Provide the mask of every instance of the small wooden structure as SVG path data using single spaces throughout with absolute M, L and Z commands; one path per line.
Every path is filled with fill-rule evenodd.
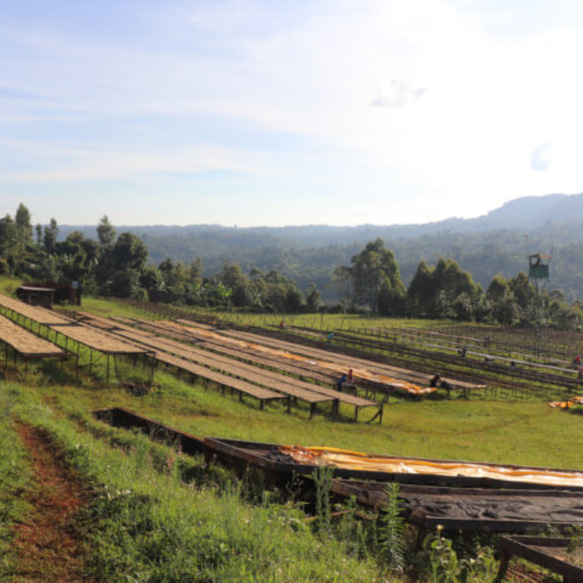
M 53 303 L 67 303 L 71 305 L 81 305 L 81 296 L 82 292 L 80 284 L 76 281 L 69 283 L 58 283 L 50 281 L 51 282 L 31 282 L 19 287 L 16 294 L 19 299 L 30 305 L 38 305 L 52 310 Z M 50 303 L 47 297 L 50 296 Z
M 52 310 L 55 292 L 55 289 L 46 287 L 42 287 L 23 285 L 18 288 L 16 292 L 17 297 L 28 305 L 39 306 Z
M 570 549 L 571 541 L 566 538 L 536 537 L 525 536 L 515 536 L 511 537 L 502 537 L 499 542 L 501 557 L 500 568 L 495 582 L 503 581 L 511 557 L 515 555 L 550 570 L 558 575 L 562 575 L 565 582 L 583 582 L 583 565 L 581 561 L 581 549 Z

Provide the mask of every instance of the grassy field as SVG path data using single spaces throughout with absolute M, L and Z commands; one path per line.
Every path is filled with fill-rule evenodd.
M 167 372 L 157 370 L 154 389 L 142 397 L 133 396 L 112 382 L 108 387 L 97 365 L 91 377 L 84 372 L 75 383 L 71 362 L 62 371 L 51 363 L 32 367 L 24 379 L 22 371 L 3 370 L 0 386 L 0 442 L 5 453 L 0 459 L 0 581 L 18 581 L 22 579 L 22 558 L 11 552 L 11 542 L 18 534 L 13 525 L 28 520 L 35 479 L 27 452 L 15 432 L 16 422 L 36 429 L 90 490 L 89 501 L 80 509 L 80 535 L 85 546 L 84 569 L 96 581 L 345 581 L 452 580 L 455 573 L 459 580 L 490 581 L 495 564 L 491 553 L 478 545 L 464 551 L 464 558 L 454 567 L 449 547 L 436 534 L 414 558 L 407 556 L 404 571 L 389 561 L 387 527 L 382 523 L 354 520 L 354 508 L 347 508 L 346 518 L 331 527 L 322 522 L 307 523 L 297 502 L 276 498 L 266 493 L 251 500 L 245 486 L 225 469 L 204 467 L 202 459 L 189 458 L 140 435 L 110 427 L 93 419 L 92 410 L 123 406 L 198 436 L 237 438 L 281 444 L 324 445 L 368 452 L 429 458 L 468 460 L 577 469 L 583 467 L 583 417 L 575 407 L 568 411 L 551 410 L 544 402 L 482 400 L 477 398 L 412 401 L 391 398 L 381 425 L 352 422 L 352 410 L 343 410 L 339 421 L 321 413 L 309 421 L 307 409 L 293 409 L 289 415 L 281 405 L 269 405 L 263 412 L 255 405 L 182 380 Z M 87 299 L 82 309 L 105 315 L 144 315 L 121 303 Z M 376 325 L 373 320 L 335 316 L 325 324 L 331 327 Z M 252 316 L 249 323 L 269 325 L 265 317 Z M 306 317 L 297 317 L 296 325 L 315 325 Z
M 275 443 L 338 447 L 375 453 L 446 459 L 458 459 L 569 468 L 583 467 L 583 451 L 574 445 L 583 441 L 583 417 L 576 407 L 566 411 L 552 409 L 540 402 L 516 402 L 455 399 L 415 401 L 394 400 L 386 407 L 382 425 L 351 422 L 352 411 L 345 411 L 344 420 L 335 421 L 326 415 L 316 415 L 310 422 L 307 410 L 293 409 L 291 414 L 286 413 L 283 406 L 272 405 L 262 412 L 252 403 L 243 405 L 235 398 L 181 382 L 169 373 L 156 372 L 156 389 L 144 397 L 136 398 L 117 388 L 103 388 L 67 386 L 47 386 L 42 388 L 43 394 L 62 409 L 69 411 L 85 411 L 120 406 L 129 408 L 195 435 L 243 439 Z

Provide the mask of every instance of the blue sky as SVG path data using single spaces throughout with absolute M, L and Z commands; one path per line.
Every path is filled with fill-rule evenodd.
M 580 72 L 583 53 L 583 2 L 573 1 L 428 0 L 196 1 L 36 1 L 0 2 L 0 214 L 13 213 L 21 201 L 29 207 L 35 223 L 55 217 L 61 224 L 96 224 L 105 213 L 116 225 L 213 223 L 238 226 L 322 224 L 335 225 L 421 223 L 451 217 L 477 217 L 518 196 L 582 192 L 583 78 Z

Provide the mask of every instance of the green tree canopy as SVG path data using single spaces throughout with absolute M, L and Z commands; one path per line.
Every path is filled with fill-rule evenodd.
M 384 241 L 380 238 L 368 243 L 360 253 L 352 257 L 350 266 L 339 266 L 336 270 L 336 275 L 338 279 L 346 281 L 350 284 L 348 294 L 354 306 L 365 306 L 373 312 L 390 311 L 390 306 L 400 302 L 406 292 L 402 282 L 398 264 L 392 251 L 385 247 Z

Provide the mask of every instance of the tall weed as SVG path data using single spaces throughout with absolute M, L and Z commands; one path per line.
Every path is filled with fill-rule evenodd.
M 405 564 L 405 553 L 406 549 L 405 534 L 405 519 L 400 515 L 399 500 L 399 484 L 395 482 L 387 483 L 385 489 L 385 493 L 387 497 L 387 503 L 383 509 L 379 537 L 381 545 L 381 554 L 384 561 L 388 568 L 392 571 L 402 571 Z

